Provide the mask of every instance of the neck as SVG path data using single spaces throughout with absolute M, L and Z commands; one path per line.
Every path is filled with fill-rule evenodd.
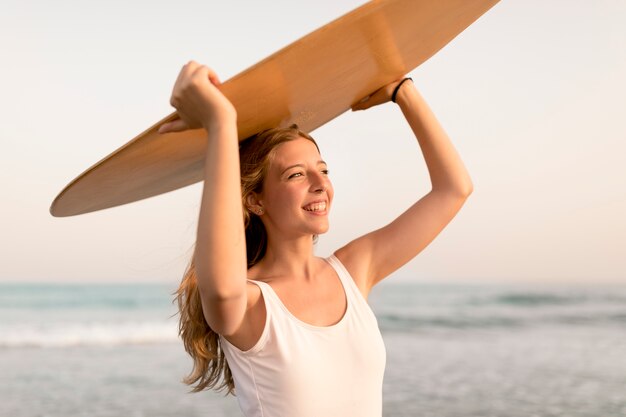
M 258 264 L 259 278 L 286 279 L 290 280 L 294 279 L 310 281 L 315 275 L 315 267 L 316 259 L 313 253 L 313 237 L 310 235 L 287 240 L 278 240 L 268 239 L 268 246 L 264 257 Z

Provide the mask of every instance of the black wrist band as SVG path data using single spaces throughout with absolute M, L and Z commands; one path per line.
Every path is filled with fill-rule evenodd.
M 395 88 L 392 95 L 391 100 L 392 102 L 396 103 L 396 97 L 399 90 L 402 85 L 405 81 L 409 80 L 414 81 L 411 79 L 413 78 L 407 77 L 400 81 L 399 83 Z

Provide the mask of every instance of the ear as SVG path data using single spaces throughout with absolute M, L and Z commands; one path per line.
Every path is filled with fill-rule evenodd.
M 255 214 L 259 215 L 259 212 L 263 213 L 263 205 L 261 200 L 260 199 L 258 194 L 254 192 L 252 192 L 246 196 L 246 209 L 251 212 Z

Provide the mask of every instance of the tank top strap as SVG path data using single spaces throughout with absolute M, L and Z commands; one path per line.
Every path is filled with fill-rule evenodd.
M 348 271 L 338 258 L 333 254 L 326 258 L 326 260 L 333 268 L 336 272 L 340 279 L 346 292 L 347 297 L 349 297 L 349 302 L 353 303 L 360 303 L 366 301 L 363 296 L 356 284 L 354 280 Z
M 258 286 L 261 292 L 263 297 L 263 301 L 266 307 L 268 318 L 275 309 L 280 307 L 280 300 L 270 285 L 264 282 L 250 279 L 248 281 Z

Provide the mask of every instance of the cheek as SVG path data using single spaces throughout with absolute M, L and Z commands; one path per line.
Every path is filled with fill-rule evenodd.
M 330 201 L 331 203 L 334 197 L 334 188 L 331 181 L 329 180 L 328 179 L 327 191 L 326 191 Z
M 266 206 L 276 212 L 280 212 L 286 210 L 291 210 L 292 206 L 301 202 L 301 196 L 294 190 L 286 188 L 285 189 L 275 190 L 273 192 L 266 195 Z

